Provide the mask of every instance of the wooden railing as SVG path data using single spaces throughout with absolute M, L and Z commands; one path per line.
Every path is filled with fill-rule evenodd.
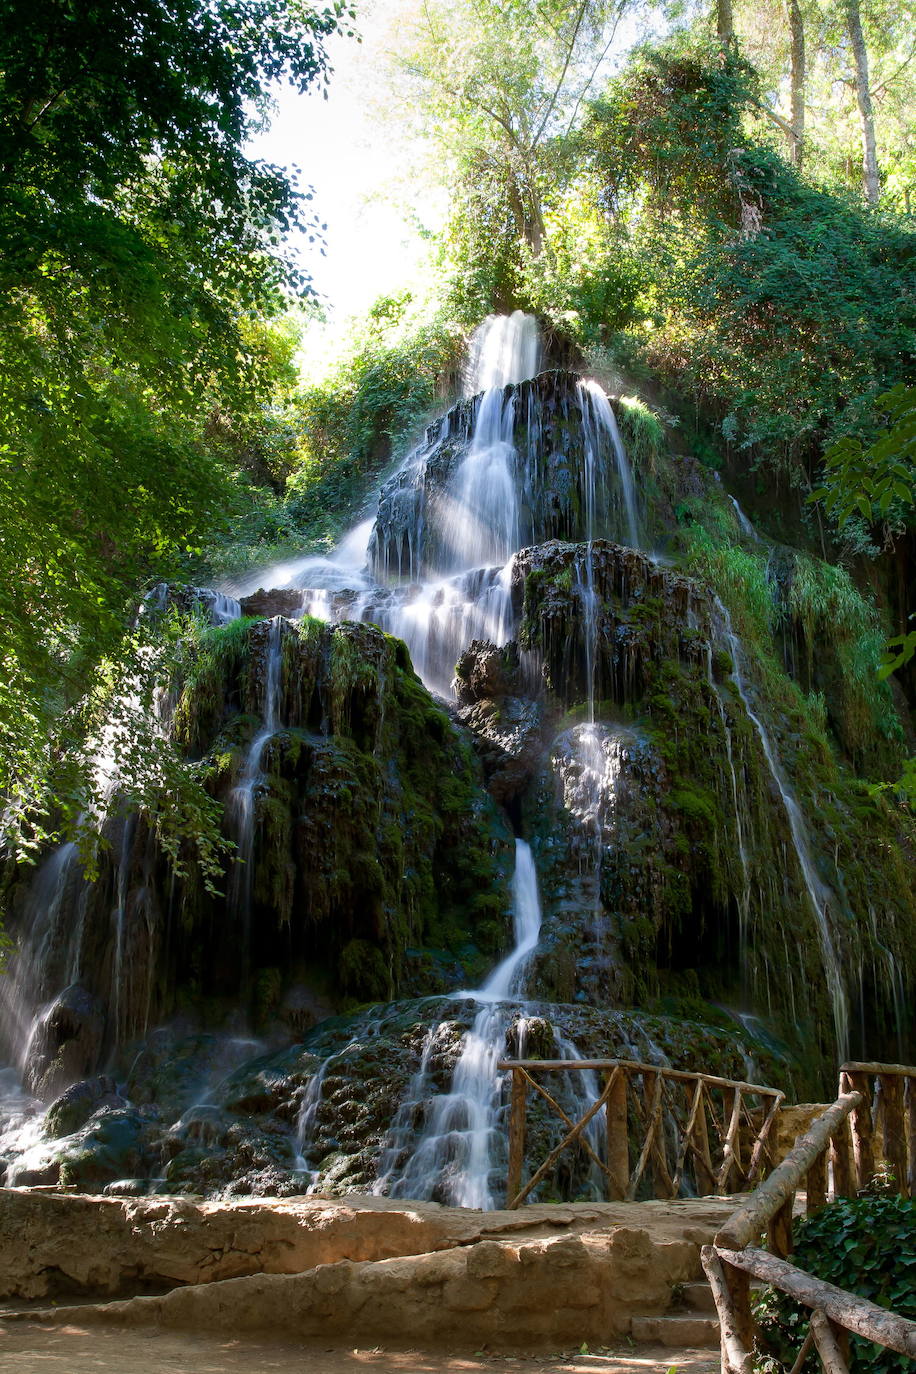
M 723 1374 L 753 1374 L 754 1334 L 750 1287 L 751 1278 L 773 1285 L 812 1310 L 810 1326 L 791 1374 L 798 1374 L 809 1352 L 815 1349 L 827 1374 L 847 1374 L 848 1333 L 853 1333 L 916 1360 L 916 1323 L 811 1276 L 785 1260 L 792 1251 L 793 1210 L 798 1188 L 805 1187 L 808 1215 L 825 1206 L 828 1196 L 828 1156 L 833 1168 L 833 1196 L 852 1195 L 872 1180 L 878 1165 L 874 1149 L 872 1100 L 878 1099 L 884 1158 L 900 1191 L 912 1190 L 912 1164 L 916 1150 L 916 1114 L 913 1110 L 916 1068 L 878 1064 L 845 1064 L 841 1072 L 839 1097 L 813 1123 L 789 1154 L 728 1219 L 711 1246 L 703 1246 L 702 1260 L 714 1294 L 721 1329 Z M 757 1248 L 756 1241 L 765 1230 L 769 1249 Z
M 858 1091 L 864 1100 L 850 1116 L 852 1158 L 854 1163 L 853 1187 L 846 1187 L 846 1174 L 841 1161 L 839 1195 L 853 1195 L 857 1189 L 866 1186 L 875 1175 L 878 1157 L 882 1160 L 894 1188 L 902 1196 L 916 1197 L 916 1068 L 882 1063 L 845 1063 L 840 1070 L 840 1093 Z M 845 1144 L 845 1153 L 849 1155 L 850 1147 L 848 1140 Z
M 500 1063 L 499 1070 L 511 1072 L 507 1207 L 516 1209 L 551 1171 L 565 1150 L 578 1145 L 605 1176 L 609 1200 L 634 1199 L 641 1188 L 665 1199 L 678 1196 L 689 1178 L 693 1192 L 722 1194 L 751 1186 L 769 1164 L 768 1145 L 771 1128 L 784 1093 L 768 1087 L 626 1060 L 522 1060 Z M 522 1179 L 525 1148 L 528 1091 L 537 1093 L 568 1130 L 524 1185 Z M 575 1122 L 535 1075 L 591 1071 L 603 1077 L 603 1089 L 585 1113 Z M 596 1148 L 587 1135 L 587 1127 L 605 1107 L 604 1148 Z M 630 1137 L 642 1141 L 631 1169 Z

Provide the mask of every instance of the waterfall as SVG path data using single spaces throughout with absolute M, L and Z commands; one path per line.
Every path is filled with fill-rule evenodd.
M 541 350 L 537 323 L 534 317 L 517 310 L 508 316 L 490 315 L 476 329 L 469 344 L 467 365 L 465 371 L 465 394 L 469 396 L 496 388 L 501 390 L 508 385 L 534 377 L 539 370 Z
M 276 616 L 270 622 L 265 655 L 263 724 L 252 740 L 244 760 L 238 781 L 229 796 L 229 813 L 237 847 L 230 880 L 228 901 L 230 914 L 240 925 L 246 953 L 250 931 L 255 825 L 255 791 L 264 781 L 262 763 L 266 747 L 279 728 L 279 707 L 281 687 L 282 640 L 282 617 Z
M 726 607 L 717 596 L 715 603 L 721 619 L 721 631 L 732 659 L 732 676 L 748 717 L 757 733 L 769 771 L 779 793 L 788 824 L 798 864 L 818 932 L 823 966 L 831 1004 L 838 1055 L 842 1063 L 849 1057 L 849 1007 L 841 966 L 834 943 L 829 914 L 832 894 L 818 876 L 813 859 L 806 825 L 796 797 L 779 760 L 771 737 L 763 721 L 754 711 L 742 671 L 743 652 Z
M 742 536 L 755 543 L 761 543 L 760 536 L 735 497 L 729 494 L 728 499 L 733 509 L 738 527 Z
M 449 697 L 455 663 L 474 638 L 503 646 L 516 632 L 511 595 L 512 560 L 523 541 L 538 533 L 531 530 L 532 473 L 523 466 L 542 461 L 544 443 L 530 397 L 527 412 L 517 413 L 516 388 L 537 375 L 542 353 L 535 319 L 516 311 L 512 316 L 489 316 L 472 336 L 464 382 L 467 400 L 431 428 L 382 490 L 377 517 L 360 522 L 331 554 L 282 563 L 227 587 L 242 597 L 262 586 L 302 590 L 302 612 L 327 620 L 355 619 L 373 623 L 407 642 L 417 673 L 432 691 Z M 581 416 L 583 459 L 575 479 L 581 489 L 585 527 L 574 532 L 589 543 L 583 588 L 591 701 L 593 707 L 596 627 L 591 542 L 610 533 L 635 548 L 641 547 L 634 479 L 611 405 L 597 382 L 570 380 L 567 404 Z M 525 461 L 514 443 L 518 423 L 528 435 Z
M 627 545 L 637 550 L 641 548 L 634 482 L 630 465 L 613 410 L 604 391 L 595 381 L 586 380 L 579 383 L 584 422 L 585 460 L 589 495 L 587 499 L 593 513 L 595 508 L 595 485 L 600 469 L 600 454 L 609 445 L 614 458 L 619 492 L 623 502 Z M 594 530 L 594 513 L 589 518 L 589 529 Z M 595 533 L 589 533 L 586 538 L 593 539 Z
M 714 614 L 689 578 L 654 567 L 640 552 L 651 526 L 608 398 L 596 382 L 539 370 L 541 355 L 535 320 L 518 313 L 486 320 L 472 338 L 464 398 L 436 423 L 379 492 L 377 515 L 362 519 L 331 553 L 293 558 L 212 592 L 191 589 L 217 626 L 245 613 L 244 600 L 264 587 L 292 592 L 279 604 L 325 620 L 370 622 L 406 642 L 416 671 L 430 690 L 448 697 L 457 661 L 475 639 L 500 647 L 519 637 L 523 597 L 532 649 L 513 647 L 461 702 L 460 720 L 475 733 L 484 771 L 508 758 L 514 774 L 501 792 L 490 777 L 491 795 L 515 821 L 551 789 L 562 817 L 541 850 L 553 924 L 543 944 L 559 947 L 574 924 L 576 969 L 559 968 L 555 984 L 582 1001 L 598 972 L 612 967 L 632 915 L 661 924 L 666 893 L 634 886 L 651 874 L 653 832 L 640 807 L 659 815 L 660 849 L 681 836 L 667 799 L 678 778 L 663 749 L 666 670 L 680 668 L 691 698 L 672 688 L 666 705 L 701 697 L 715 736 L 718 799 L 733 807 L 710 911 L 725 891 L 737 901 L 742 969 L 750 962 L 750 920 L 776 884 L 754 857 L 751 799 L 756 795 L 742 765 L 758 752 L 733 697 L 713 673 L 715 645 L 730 649 L 734 684 L 769 769 L 781 843 L 787 829 L 795 855 L 785 893 L 811 904 L 839 1050 L 848 1054 L 848 1002 L 836 946 L 831 893 L 819 878 L 800 805 L 747 679 L 746 656 L 720 601 Z M 518 839 L 512 885 L 513 946 L 477 989 L 453 992 L 450 1017 L 442 1017 L 442 994 L 420 1010 L 401 1044 L 419 1060 L 391 1120 L 379 1157 L 376 1193 L 487 1209 L 501 1202 L 506 1084 L 496 1068 L 510 1043 L 524 1054 L 527 967 L 542 935 L 538 882 L 530 847 Z M 154 868 L 161 855 L 145 823 L 106 804 L 102 816 L 111 856 L 96 888 L 84 879 L 75 845 L 64 845 L 43 861 L 24 905 L 12 978 L 0 979 L 0 1031 L 11 1053 L 27 1084 L 47 1096 L 51 1014 L 65 991 L 91 989 L 101 1048 L 127 1039 L 154 1001 L 153 946 L 170 935 L 155 930 Z M 254 918 L 270 914 L 254 896 L 259 817 L 271 778 L 270 741 L 293 720 L 304 773 L 310 747 L 337 747 L 324 722 L 311 733 L 284 704 L 284 623 L 278 615 L 252 633 L 261 650 L 259 715 L 228 792 L 227 821 L 238 850 L 229 870 L 226 903 L 238 952 L 225 964 L 249 993 L 265 939 L 251 956 Z M 377 1033 L 360 1013 L 358 1030 L 317 1031 L 321 1051 L 296 1067 L 279 1119 L 289 1123 L 296 1168 L 320 1188 L 334 1122 L 348 1068 L 368 1076 L 361 1041 Z M 0 1070 L 0 1147 L 6 1118 L 26 1140 L 39 1105 Z M 601 1091 L 594 1073 L 557 1073 L 557 1095 L 570 1116 L 581 1116 Z M 180 1129 L 206 1143 L 221 1128 L 220 1109 L 208 1090 L 179 1120 Z M 449 916 L 433 976 L 409 973 L 400 986 L 408 991 L 439 985 L 450 958 L 465 960 Z M 906 992 L 894 949 L 882 944 L 872 916 L 872 958 L 887 971 L 900 1029 Z M 95 779 L 107 797 L 117 792 L 116 728 L 100 731 Z M 270 1033 L 284 1035 L 286 970 L 270 967 Z M 590 1054 L 601 1037 L 583 1006 L 564 1019 Z M 641 673 L 663 699 L 656 724 L 644 725 L 637 682 Z M 275 803 L 281 817 L 306 795 L 289 768 Z M 374 726 L 373 767 L 394 769 L 387 741 L 397 730 Z M 405 926 L 390 925 L 386 885 L 385 908 L 369 938 L 391 929 L 392 976 Z M 791 938 L 780 921 L 788 1001 L 795 1016 Z M 403 663 L 399 655 L 372 708 L 389 709 Z M 289 980 L 313 976 L 295 933 Z M 556 1058 L 579 1058 L 573 1039 L 554 1028 Z M 782 953 L 752 969 L 756 980 L 774 984 Z M 603 1112 L 587 1128 L 597 1154 L 606 1146 Z M 250 691 L 247 678 L 230 677 L 230 710 Z M 629 725 L 610 723 L 601 698 L 612 697 Z M 742 537 L 758 538 L 734 498 L 730 498 Z M 633 1056 L 662 1063 L 662 1049 L 648 1040 Z M 565 701 L 561 677 L 574 653 L 574 687 Z M 149 595 L 149 605 L 166 606 L 172 593 L 165 583 Z M 550 692 L 532 686 L 532 664 L 543 668 Z M 332 798 L 325 820 L 329 834 L 339 822 Z M 238 737 L 236 720 L 225 731 L 220 751 Z M 550 643 L 558 644 L 561 669 L 552 673 Z M 424 907 L 410 929 L 428 934 Z M 324 919 L 293 902 L 304 923 Z M 547 552 L 520 549 L 552 540 Z M 98 968 L 101 994 L 86 975 Z M 289 849 L 302 869 L 304 848 Z M 648 894 L 638 913 L 631 897 Z
M 426 1105 L 426 1122 L 421 1136 L 400 1169 L 391 1158 L 391 1139 L 383 1159 L 376 1191 L 386 1188 L 391 1197 L 440 1200 L 456 1206 L 490 1209 L 495 1205 L 491 1177 L 495 1166 L 494 1146 L 502 1144 L 500 1124 L 502 1083 L 496 1064 L 505 1052 L 506 1033 L 513 1012 L 508 1000 L 520 994 L 526 962 L 538 943 L 541 916 L 536 873 L 529 845 L 518 838 L 512 892 L 515 946 L 477 991 L 455 993 L 455 998 L 470 998 L 481 1006 L 470 1029 L 465 1033 L 448 1093 L 433 1094 L 427 1067 L 439 1027 L 432 1028 L 425 1042 L 418 1073 L 411 1082 L 407 1098 L 391 1127 L 398 1145 L 405 1139 L 405 1128 L 421 1103 Z
M 296 588 L 327 593 L 366 588 L 369 584 L 366 569 L 369 540 L 375 521 L 374 516 L 363 520 L 348 532 L 336 549 L 328 556 L 311 555 L 263 568 L 224 585 L 239 597 L 244 598 L 263 588 Z
M 750 908 L 751 904 L 751 881 L 742 802 L 739 793 L 738 777 L 735 764 L 733 734 L 720 690 L 716 683 L 713 668 L 713 648 L 710 642 L 707 654 L 707 681 L 716 706 L 722 728 L 731 785 L 731 795 L 735 824 L 739 860 L 742 878 L 741 894 L 738 900 L 739 928 L 739 960 L 742 978 L 746 978 L 748 967 Z

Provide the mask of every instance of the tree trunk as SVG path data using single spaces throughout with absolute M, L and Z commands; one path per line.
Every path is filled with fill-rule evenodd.
M 799 0 L 788 0 L 788 11 L 791 42 L 791 117 L 792 133 L 789 138 L 789 159 L 800 170 L 803 161 L 804 147 L 806 66 L 804 20 Z
M 874 117 L 869 85 L 868 57 L 861 22 L 859 0 L 846 0 L 846 10 L 847 26 L 855 60 L 857 100 L 862 124 L 863 152 L 863 177 L 865 193 L 869 203 L 874 205 L 878 202 L 880 189 L 875 138 Z
M 734 37 L 734 30 L 732 0 L 716 0 L 716 13 L 717 35 L 720 42 L 724 45 L 730 44 Z

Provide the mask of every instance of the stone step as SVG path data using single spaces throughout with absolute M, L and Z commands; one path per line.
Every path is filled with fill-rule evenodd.
M 708 1282 L 702 1280 L 698 1280 L 682 1284 L 679 1293 L 679 1301 L 684 1308 L 692 1312 L 703 1312 L 716 1313 L 714 1296 Z
M 685 1314 L 632 1318 L 630 1334 L 636 1343 L 659 1344 L 667 1348 L 694 1349 L 718 1349 L 720 1342 L 718 1319 L 693 1313 Z

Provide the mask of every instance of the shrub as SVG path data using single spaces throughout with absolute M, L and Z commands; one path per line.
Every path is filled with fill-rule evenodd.
M 868 1196 L 836 1202 L 798 1224 L 793 1262 L 806 1272 L 908 1318 L 916 1319 L 916 1200 L 884 1196 Z M 790 1369 L 804 1336 L 811 1312 L 773 1289 L 768 1289 L 760 1300 L 757 1314 L 767 1348 L 780 1363 Z M 910 1358 L 884 1349 L 853 1335 L 851 1339 L 850 1371 L 880 1371 L 895 1374 L 913 1370 Z M 815 1355 L 805 1365 L 805 1374 L 820 1367 Z

